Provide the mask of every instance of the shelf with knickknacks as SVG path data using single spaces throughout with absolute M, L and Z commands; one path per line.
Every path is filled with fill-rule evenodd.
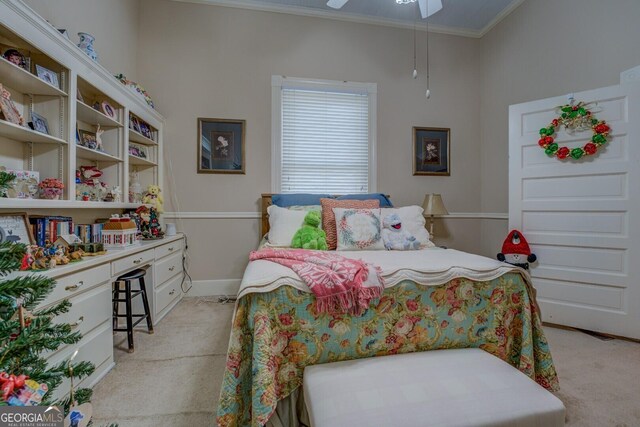
M 88 202 L 111 202 L 120 203 L 122 194 L 120 185 L 110 185 L 103 181 L 104 171 L 96 166 L 86 165 L 79 168 L 76 172 L 76 200 Z
M 63 167 L 67 158 L 67 124 L 65 118 L 67 114 L 67 104 L 68 70 L 25 41 L 12 34 L 0 29 L 0 120 L 0 165 L 7 169 L 15 172 L 19 177 L 15 184 L 23 190 L 10 190 L 7 195 L 10 198 L 29 199 L 39 197 L 36 191 L 24 191 L 24 181 L 44 177 L 53 177 L 64 184 L 66 179 Z M 63 199 L 64 193 L 58 196 Z

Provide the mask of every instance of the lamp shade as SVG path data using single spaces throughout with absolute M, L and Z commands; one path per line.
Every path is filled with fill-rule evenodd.
M 422 207 L 423 207 L 425 216 L 434 215 L 448 215 L 448 212 L 444 205 L 442 198 L 440 194 L 426 194 Z

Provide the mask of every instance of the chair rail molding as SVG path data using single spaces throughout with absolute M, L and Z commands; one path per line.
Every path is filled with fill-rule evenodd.
M 165 212 L 163 215 L 165 219 L 261 219 L 261 213 L 257 211 L 232 212 L 212 211 L 202 211 L 200 212 Z M 450 219 L 481 219 L 504 220 L 508 220 L 508 213 L 496 212 L 492 213 L 478 212 L 451 212 L 449 215 L 439 216 L 435 218 Z

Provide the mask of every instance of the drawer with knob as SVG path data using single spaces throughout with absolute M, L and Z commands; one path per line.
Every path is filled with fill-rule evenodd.
M 153 261 L 154 257 L 154 249 L 148 249 L 150 250 L 143 251 L 127 257 L 116 260 L 111 263 L 112 269 L 112 275 L 117 276 L 124 272 L 128 271 L 148 265 Z
M 181 289 L 182 275 L 178 275 L 159 287 L 155 289 L 155 302 L 156 300 L 155 313 L 156 317 L 167 307 L 178 298 L 181 296 Z
M 68 312 L 55 317 L 53 323 L 68 323 L 71 327 L 71 332 L 78 332 L 84 336 L 106 321 L 110 321 L 112 314 L 111 309 L 112 287 L 111 282 L 106 282 L 86 292 L 81 293 L 69 299 L 71 306 Z M 64 345 L 53 352 L 45 353 L 47 358 L 52 354 L 62 351 L 68 346 Z
M 105 321 L 111 319 L 111 314 L 112 284 L 108 282 L 69 300 L 72 305 L 68 312 L 57 317 L 55 321 L 60 322 L 69 323 L 71 327 L 71 332 L 79 332 L 84 335 Z
M 173 242 L 162 245 L 155 248 L 155 259 L 158 260 L 164 257 L 172 254 L 181 252 L 183 248 L 183 239 L 180 239 Z
M 172 277 L 182 272 L 183 270 L 182 257 L 182 253 L 177 253 L 177 254 L 166 257 L 159 261 L 156 261 L 155 272 L 155 282 L 159 287 Z
M 57 284 L 54 289 L 38 307 L 44 307 L 59 301 L 70 298 L 78 294 L 105 282 L 110 282 L 110 269 L 108 263 L 72 274 L 67 275 L 56 279 Z

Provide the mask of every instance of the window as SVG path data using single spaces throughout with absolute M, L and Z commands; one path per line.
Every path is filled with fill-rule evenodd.
M 375 170 L 376 84 L 307 80 L 274 76 L 272 87 L 273 108 L 272 115 L 272 191 L 282 193 L 326 193 L 335 194 L 368 193 L 376 190 Z

